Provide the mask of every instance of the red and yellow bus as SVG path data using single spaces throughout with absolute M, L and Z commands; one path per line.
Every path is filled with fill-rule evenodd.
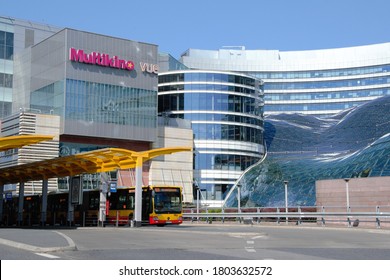
M 182 188 L 178 186 L 146 186 L 142 188 L 142 224 L 148 224 L 162 226 L 169 224 L 181 224 L 183 220 L 182 215 Z M 118 188 L 116 192 L 110 194 L 108 198 L 107 223 L 129 224 L 134 219 L 135 197 L 135 187 L 131 187 L 129 188 Z
M 183 220 L 182 217 L 182 188 L 179 186 L 146 186 L 142 188 L 142 224 L 148 224 L 162 226 L 169 224 L 181 224 Z M 130 225 L 134 218 L 135 198 L 135 187 L 121 188 L 107 196 L 106 209 L 106 224 Z M 73 225 L 90 226 L 98 225 L 100 200 L 100 191 L 96 189 L 83 192 L 83 199 L 81 205 L 73 205 Z M 68 192 L 59 192 L 57 193 L 49 193 L 47 199 L 46 225 L 69 225 L 68 219 L 69 196 Z M 23 218 L 23 225 L 29 225 L 40 224 L 40 218 L 42 202 L 42 195 L 28 195 L 24 197 Z M 16 225 L 18 206 L 18 197 L 15 197 L 10 201 L 3 203 L 3 221 L 4 225 Z

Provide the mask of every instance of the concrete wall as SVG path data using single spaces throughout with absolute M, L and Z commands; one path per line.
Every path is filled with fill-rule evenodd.
M 183 187 L 183 198 L 184 202 L 192 202 L 193 200 L 192 186 L 193 180 L 193 152 L 180 152 L 169 155 L 161 156 L 151 161 L 149 180 L 149 184 L 154 185 L 179 185 Z M 158 140 L 153 144 L 153 148 L 174 147 L 178 146 L 193 147 L 193 131 L 189 128 L 183 128 L 163 126 L 158 128 Z
M 368 178 L 353 178 L 348 181 L 349 205 L 352 213 L 351 220 L 354 221 L 359 218 L 360 225 L 372 226 L 375 227 L 375 218 L 370 218 L 354 217 L 352 212 L 375 212 L 378 205 L 381 212 L 390 212 L 390 177 L 370 177 Z M 341 179 L 335 180 L 322 180 L 316 181 L 316 202 L 319 212 L 324 207 L 326 212 L 345 212 L 347 209 L 347 188 L 345 180 Z M 381 219 L 381 227 L 390 227 L 390 218 Z M 333 223 L 344 223 L 339 221 Z M 337 218 L 331 218 L 335 220 Z

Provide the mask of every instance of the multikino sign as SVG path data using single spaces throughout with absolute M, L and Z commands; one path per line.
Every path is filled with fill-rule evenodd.
M 127 70 L 131 71 L 134 70 L 134 65 L 133 61 L 121 59 L 116 56 L 111 56 L 108 54 L 96 52 L 86 53 L 81 49 L 70 48 L 69 53 L 69 59 L 72 61 L 88 64 L 96 65 L 113 68 Z

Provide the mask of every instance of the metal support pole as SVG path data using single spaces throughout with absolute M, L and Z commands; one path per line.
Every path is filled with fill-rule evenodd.
M 237 209 L 239 215 L 241 212 L 241 185 L 238 184 L 237 187 L 237 200 L 238 204 Z M 238 219 L 241 224 L 241 217 L 238 218 Z
M 349 192 L 349 183 L 348 183 L 350 179 L 348 178 L 344 178 L 346 189 L 346 203 L 347 213 L 350 213 L 350 209 Z M 351 227 L 351 223 L 350 216 L 348 216 L 347 219 L 348 227 Z
M 41 225 L 44 226 L 45 226 L 46 222 L 47 208 L 47 202 L 48 184 L 48 179 L 44 178 L 42 182 L 42 201 L 41 218 Z
M 142 223 L 142 172 L 143 160 L 141 156 L 138 156 L 136 162 L 136 178 L 135 199 L 135 204 L 134 217 L 135 221 L 134 226 L 137 227 L 141 227 Z
M 350 180 L 349 178 L 345 178 L 344 180 L 346 184 L 346 204 L 347 210 L 349 213 L 350 208 L 349 193 L 349 180 Z
M 376 228 L 380 229 L 381 225 L 380 227 L 380 220 L 378 215 L 376 218 Z M 376 206 L 376 213 L 379 214 L 380 210 L 380 206 Z
M 326 207 L 322 206 L 322 214 L 323 214 L 321 219 L 322 221 L 322 226 L 325 226 L 325 215 L 324 217 L 325 212 L 325 208 Z
M 200 190 L 198 186 L 197 189 L 197 220 L 199 223 L 199 215 L 200 199 Z
M 68 204 L 67 221 L 69 226 L 71 226 L 73 222 L 74 214 L 74 207 L 72 203 L 72 199 L 71 184 L 69 184 L 68 187 L 69 192 L 68 193 Z M 71 176 L 68 180 L 72 180 Z
M 285 191 L 285 213 L 288 214 L 288 181 L 284 181 Z M 286 214 L 286 224 L 288 224 L 288 218 Z
M 23 223 L 23 215 L 24 197 L 24 182 L 20 182 L 19 187 L 19 195 L 18 208 L 18 212 L 17 223 L 20 227 Z
M 299 217 L 297 223 L 297 225 L 301 225 L 302 223 L 302 211 L 300 206 L 298 206 Z
M 4 186 L 1 182 L 0 184 L 0 225 L 2 224 L 3 220 L 3 200 L 4 202 L 3 196 L 4 190 Z

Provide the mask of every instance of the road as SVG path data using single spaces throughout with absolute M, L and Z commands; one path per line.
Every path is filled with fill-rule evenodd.
M 172 260 L 319 260 L 390 260 L 390 230 L 351 228 L 331 228 L 325 227 L 252 225 L 238 224 L 207 224 L 187 223 L 179 226 L 169 226 L 161 228 L 149 226 L 138 228 L 121 227 L 89 228 L 75 228 L 71 229 L 61 228 L 32 229 L 14 228 L 0 228 L 0 260 L 60 259 L 65 260 L 153 260 L 157 259 Z

